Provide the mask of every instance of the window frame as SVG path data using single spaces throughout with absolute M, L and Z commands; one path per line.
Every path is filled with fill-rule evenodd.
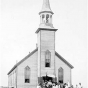
M 46 23 L 49 23 L 49 14 L 46 14 Z
M 51 52 L 48 50 L 46 50 L 45 53 L 45 67 L 51 67 Z
M 61 67 L 58 69 L 58 82 L 60 82 L 62 84 L 64 83 L 64 69 Z M 59 79 L 59 78 L 61 78 Z M 61 74 L 62 73 L 62 74 Z M 61 79 L 61 80 L 60 80 Z
M 30 83 L 30 73 L 31 73 L 29 65 L 28 67 L 27 65 L 24 69 L 24 83 Z M 27 77 L 28 77 L 28 78 L 27 79 Z

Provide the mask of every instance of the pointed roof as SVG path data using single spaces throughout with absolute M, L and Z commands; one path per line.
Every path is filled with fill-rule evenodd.
M 38 13 L 41 14 L 43 12 L 49 12 L 53 14 L 52 9 L 51 11 L 49 0 L 43 0 L 42 10 Z
M 8 75 L 18 66 L 27 59 L 37 51 L 38 51 L 38 48 L 37 48 L 30 53 L 24 58 L 16 64 L 15 64 L 11 70 L 9 71 L 7 75 Z M 55 55 L 67 65 L 72 69 L 73 68 L 75 68 L 68 62 L 60 55 L 55 51 Z
M 75 68 L 67 61 L 59 54 L 55 51 L 55 55 L 67 65 L 72 69 Z
M 9 71 L 7 75 L 8 75 L 19 65 L 27 59 L 37 51 L 38 51 L 38 48 L 37 48 L 30 53 L 24 58 L 16 64 L 15 64 L 11 70 Z

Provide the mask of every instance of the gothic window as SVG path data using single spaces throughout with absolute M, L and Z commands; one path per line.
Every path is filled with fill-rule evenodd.
M 58 81 L 59 83 L 63 83 L 63 68 L 61 66 L 58 70 Z
M 44 17 L 44 13 L 42 16 L 42 19 L 44 19 L 45 15 Z
M 50 18 L 52 18 L 52 15 L 50 15 Z
M 45 67 L 50 67 L 51 54 L 51 53 L 48 49 L 45 53 Z
M 30 83 L 30 70 L 29 66 L 26 66 L 25 69 L 25 83 Z
M 47 13 L 46 18 L 46 23 L 50 22 L 49 21 L 49 15 Z
M 43 13 L 42 17 L 42 21 L 45 22 L 45 15 Z

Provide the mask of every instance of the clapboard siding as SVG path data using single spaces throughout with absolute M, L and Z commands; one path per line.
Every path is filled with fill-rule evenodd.
M 17 79 L 17 86 L 19 86 L 18 88 L 32 88 L 30 87 L 31 85 L 34 86 L 32 85 L 36 86 L 37 84 L 37 64 L 38 52 L 35 52 L 33 55 L 28 58 L 22 63 L 18 66 Z M 31 73 L 30 78 L 30 83 L 25 83 L 24 80 L 24 68 L 27 66 L 31 67 L 30 68 Z M 24 86 L 22 86 L 22 85 L 23 85 Z M 20 85 L 21 85 L 21 86 L 20 86 Z
M 40 48 L 41 44 L 40 41 L 41 43 L 41 39 L 40 35 L 41 37 L 41 32 L 39 31 L 37 35 L 38 40 L 37 38 L 38 46 L 38 67 L 37 65 L 38 71 L 38 77 L 40 77 L 40 73 L 41 65 L 40 63 L 41 59 L 40 61 L 41 57 L 40 59 L 41 55 L 41 46 Z
M 64 72 L 64 83 L 67 83 L 69 81 L 71 84 L 71 68 L 67 66 L 69 65 L 67 65 L 61 60 L 56 56 L 55 57 L 55 63 L 56 71 L 57 81 L 58 79 L 58 70 L 61 66 L 63 68 Z
M 38 47 L 38 51 L 39 55 L 38 53 L 38 59 L 40 63 L 39 64 L 41 70 L 39 70 L 39 73 L 42 75 L 46 75 L 46 73 L 49 74 L 54 74 L 54 67 L 55 53 L 55 31 L 51 31 L 41 30 L 38 34 L 38 45 L 39 43 Z M 47 68 L 46 70 L 45 63 L 45 51 L 48 50 L 51 52 L 51 64 L 50 68 Z
M 16 87 L 16 69 L 14 69 L 8 76 L 8 86 L 11 87 Z

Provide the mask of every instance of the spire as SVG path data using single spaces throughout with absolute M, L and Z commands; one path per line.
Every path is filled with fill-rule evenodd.
M 50 6 L 49 0 L 43 0 L 42 10 L 39 12 L 40 18 L 40 22 L 38 30 L 35 32 L 37 33 L 41 30 L 47 30 L 51 31 L 55 31 L 58 30 L 54 28 L 52 22 L 52 15 L 54 14 L 51 9 Z
M 42 10 L 38 13 L 41 14 L 43 12 L 49 12 L 53 14 L 52 9 L 51 11 L 49 0 L 43 0 Z
M 53 13 L 50 7 L 50 5 L 49 0 L 43 0 L 43 4 L 42 9 L 39 13 L 40 17 L 40 23 L 39 28 L 54 28 L 52 22 L 52 17 Z

